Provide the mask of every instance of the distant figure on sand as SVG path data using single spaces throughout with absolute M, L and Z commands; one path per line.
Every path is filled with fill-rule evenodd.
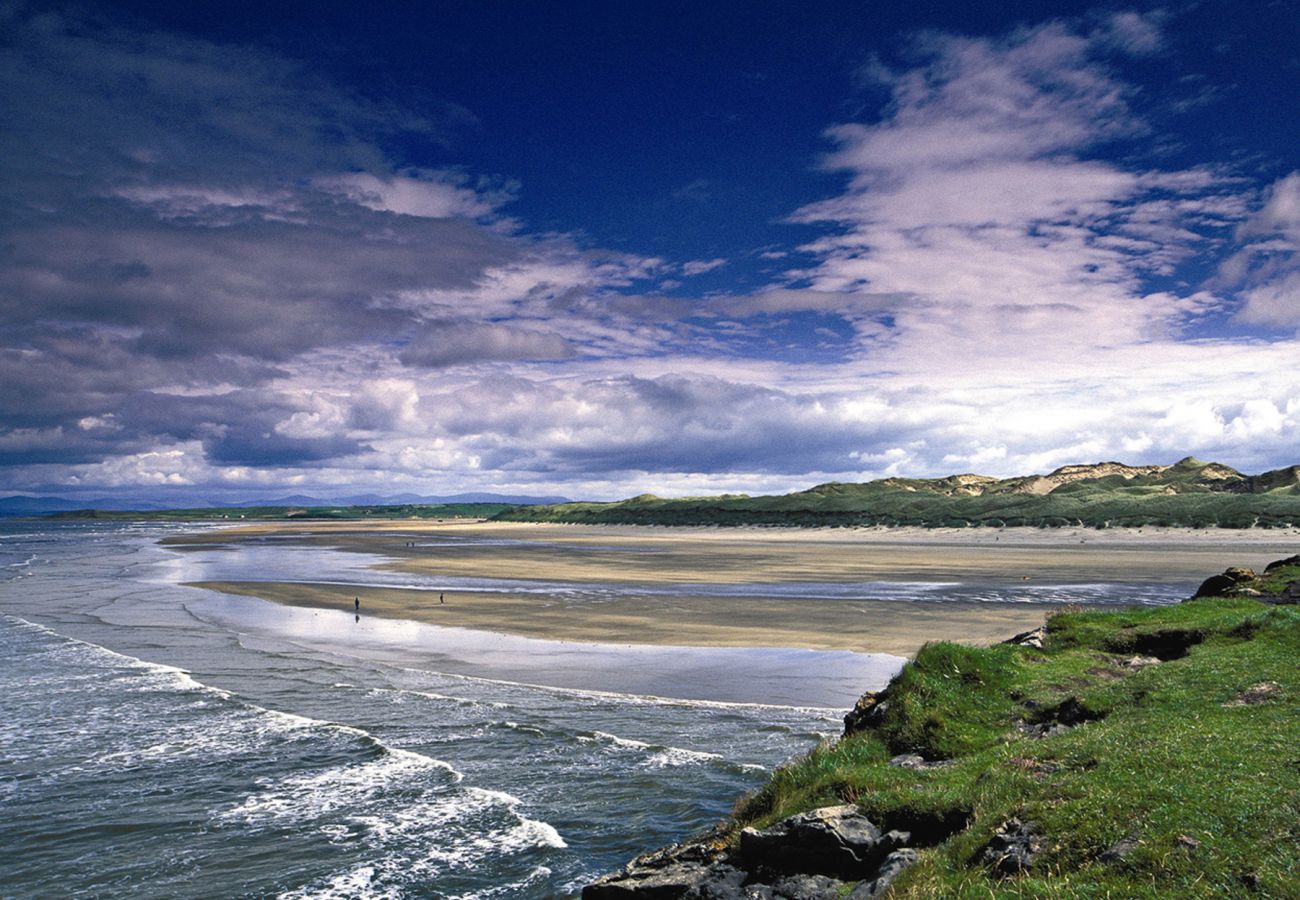
M 445 603 L 444 594 L 440 593 L 440 604 L 441 604 Z
M 359 601 L 359 596 L 354 597 L 354 612 L 359 613 L 360 604 Z

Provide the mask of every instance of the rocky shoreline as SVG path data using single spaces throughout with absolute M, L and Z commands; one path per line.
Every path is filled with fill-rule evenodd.
M 582 900 L 831 900 L 836 897 L 857 900 L 884 896 L 900 875 L 919 861 L 918 852 L 967 831 L 974 818 L 973 809 L 954 808 L 941 817 L 919 813 L 873 822 L 855 802 L 843 802 L 794 813 L 763 828 L 722 826 L 710 834 L 640 856 L 618 872 L 603 877 L 583 888 Z M 1043 849 L 1046 835 L 1036 822 L 1015 815 L 992 820 L 967 859 L 995 881 L 1029 873 Z M 1295 606 L 1300 598 L 1300 555 L 1270 564 L 1262 573 L 1235 567 L 1206 580 L 1188 602 L 1217 598 L 1250 599 L 1266 606 Z M 1159 630 L 1146 635 L 1127 623 L 1106 646 L 1129 656 L 1111 658 L 1112 670 L 1091 669 L 1106 679 L 1122 679 L 1185 656 L 1208 635 Z M 1073 694 L 1049 706 L 1029 700 L 1009 740 L 1045 741 L 1105 717 Z M 865 693 L 846 715 L 842 741 L 883 728 L 890 714 L 891 690 L 901 683 L 902 673 L 883 691 Z M 1052 622 L 1009 639 L 1002 644 L 1030 654 L 1029 662 L 1042 661 L 1052 640 Z M 886 760 L 888 768 L 925 772 L 954 766 L 959 760 L 903 751 Z M 1140 848 L 1141 841 L 1129 836 L 1104 847 L 1093 856 L 1101 864 L 1120 865 Z M 1273 702 L 1283 690 L 1275 681 L 1255 686 L 1223 707 Z M 1202 842 L 1186 833 L 1175 836 L 1175 848 L 1186 855 L 1195 852 Z M 1049 766 L 1027 772 L 1038 781 L 1054 770 Z M 1248 888 L 1255 876 L 1247 872 L 1239 882 Z M 1240 638 L 1243 625 L 1228 633 Z
M 752 898 L 764 900 L 809 900 L 846 897 L 858 900 L 882 896 L 896 876 L 917 860 L 910 832 L 882 831 L 851 805 L 836 805 L 791 816 L 766 829 L 743 829 L 738 850 L 730 851 L 716 840 L 686 843 L 640 856 L 620 872 L 601 879 L 583 889 L 583 900 L 625 900 L 629 898 L 690 898 L 694 900 L 723 900 L 727 898 Z

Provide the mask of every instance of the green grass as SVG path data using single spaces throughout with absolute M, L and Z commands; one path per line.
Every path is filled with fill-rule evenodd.
M 891 897 L 1300 897 L 1300 608 L 1245 599 L 1207 598 L 1170 607 L 1061 613 L 1050 618 L 1046 650 L 1007 646 L 979 649 L 945 643 L 928 644 L 888 687 L 888 710 L 879 726 L 818 749 L 775 772 L 766 786 L 739 804 L 730 827 L 733 837 L 746 825 L 764 826 L 796 812 L 832 803 L 855 802 L 878 824 L 931 837 L 919 863 L 899 878 Z M 999 824 L 1013 816 L 1039 824 L 1044 846 L 1029 874 L 999 880 L 982 866 L 980 854 Z M 1095 719 L 1050 737 L 1027 737 L 1016 726 L 1046 716 L 1068 698 Z M 944 767 L 915 772 L 886 764 L 901 751 L 953 761 Z M 1137 669 L 1128 667 L 1135 648 L 1152 643 L 1168 655 L 1187 654 Z M 1262 682 L 1275 682 L 1281 690 L 1253 706 L 1237 702 L 1241 693 Z M 1107 861 L 1102 854 L 1122 838 L 1136 843 L 1123 858 Z M 1300 576 L 1300 565 L 1269 574 L 1274 589 Z

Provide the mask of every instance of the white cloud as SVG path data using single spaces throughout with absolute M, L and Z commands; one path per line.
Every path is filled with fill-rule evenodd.
M 365 172 L 317 178 L 313 183 L 319 189 L 340 194 L 369 209 L 425 218 L 454 218 L 491 219 L 500 207 L 512 199 L 511 190 L 478 191 L 468 186 L 465 176 L 443 171 L 417 171 L 408 174 L 383 177 Z
M 708 260 L 694 260 L 688 261 L 682 264 L 681 269 L 682 273 L 687 276 L 694 276 L 715 270 L 727 264 L 728 260 L 724 258 L 717 258 Z
M 1226 284 L 1240 287 L 1241 306 L 1238 315 L 1239 320 L 1248 324 L 1290 327 L 1300 327 L 1300 172 L 1293 172 L 1272 185 L 1261 208 L 1242 223 L 1236 234 L 1245 246 L 1220 267 L 1220 280 Z

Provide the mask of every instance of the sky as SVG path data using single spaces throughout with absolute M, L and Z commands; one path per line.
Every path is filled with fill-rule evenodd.
M 729 2 L 155 3 L 0 3 L 0 493 L 217 502 L 285 495 L 537 493 L 587 499 L 792 491 L 823 482 L 970 472 L 1006 476 L 1089 462 L 1168 463 L 1191 454 L 1253 473 L 1300 462 L 1300 12 L 1293 2 Z

